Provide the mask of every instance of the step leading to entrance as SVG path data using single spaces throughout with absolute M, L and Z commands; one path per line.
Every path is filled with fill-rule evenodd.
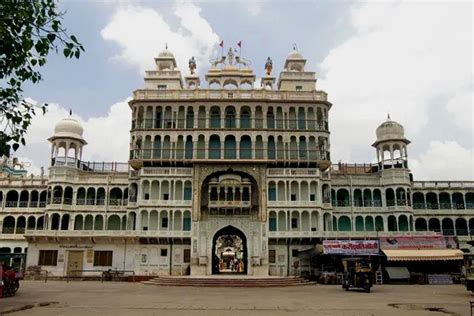
M 202 277 L 188 276 L 184 277 L 180 276 L 162 276 L 154 278 L 148 281 L 141 282 L 148 285 L 167 286 L 185 286 L 208 287 L 270 287 L 293 286 L 313 285 L 317 283 L 300 277 L 259 277 L 239 276 L 227 276 L 216 276 Z

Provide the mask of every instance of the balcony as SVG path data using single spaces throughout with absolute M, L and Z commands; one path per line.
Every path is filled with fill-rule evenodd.
M 132 120 L 132 130 L 148 130 L 152 129 L 167 130 L 205 130 L 212 129 L 235 130 L 264 130 L 270 132 L 283 130 L 295 132 L 329 132 L 327 123 L 321 120 L 297 119 L 269 119 L 257 118 L 237 119 L 233 117 L 231 119 L 218 117 L 214 119 L 212 116 L 207 118 L 171 119 L 145 119 L 141 118 Z
M 179 238 L 185 238 L 191 236 L 191 231 L 164 231 L 160 230 L 158 231 L 154 231 L 146 230 L 148 231 L 136 230 L 27 230 L 24 237 L 104 237 L 108 238 L 119 237 L 151 237 L 164 238 L 168 237 Z
M 209 201 L 209 208 L 250 208 L 251 206 L 251 202 L 249 201 Z
M 68 167 L 75 168 L 79 169 L 83 171 L 96 172 L 129 172 L 129 167 L 128 163 L 112 162 L 93 162 L 83 161 L 70 157 L 57 157 L 52 159 L 51 166 L 58 167 Z

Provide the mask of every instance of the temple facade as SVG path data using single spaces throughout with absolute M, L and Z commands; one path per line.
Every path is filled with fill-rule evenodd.
M 114 269 L 132 271 L 139 275 L 207 275 L 232 272 L 256 276 L 279 275 L 297 275 L 302 268 L 298 254 L 322 244 L 324 240 L 376 240 L 383 236 L 455 236 L 459 248 L 471 248 L 467 243 L 474 232 L 474 181 L 415 181 L 410 171 L 407 148 L 410 144 L 401 125 L 389 118 L 377 127 L 373 144 L 377 163 L 355 164 L 331 164 L 329 115 L 331 107 L 327 93 L 316 89 L 316 74 L 306 69 L 306 61 L 296 49 L 290 52 L 280 73 L 273 77 L 271 58 L 265 64 L 266 73 L 258 83 L 248 61 L 229 50 L 228 54 L 212 61 L 202 86 L 193 57 L 189 62 L 189 74 L 183 76 L 172 53 L 166 48 L 155 59 L 156 68 L 145 73 L 144 88 L 135 90 L 129 103 L 132 117 L 130 128 L 129 162 L 120 163 L 88 162 L 81 160 L 87 145 L 80 123 L 70 117 L 58 122 L 49 140 L 51 147 L 51 163 L 48 176 L 28 176 L 19 162 L 4 160 L 0 180 L 0 253 L 22 253 L 27 267 L 38 266 L 54 276 L 86 274 L 88 270 Z

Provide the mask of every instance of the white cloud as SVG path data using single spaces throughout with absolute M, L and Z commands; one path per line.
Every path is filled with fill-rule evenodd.
M 470 180 L 474 179 L 474 151 L 464 148 L 454 141 L 448 141 L 444 142 L 436 141 L 431 141 L 427 150 L 427 151 L 419 156 L 419 159 L 411 159 L 409 163 L 410 167 L 414 174 L 415 180 Z
M 121 62 L 137 67 L 140 72 L 155 69 L 153 61 L 159 52 L 163 50 L 166 44 L 176 57 L 179 68 L 185 73 L 187 66 L 187 62 L 192 56 L 196 57 L 198 69 L 207 64 L 212 55 L 213 51 L 217 46 L 219 38 L 210 25 L 201 15 L 201 9 L 191 2 L 177 2 L 171 12 L 160 12 L 154 9 L 141 6 L 128 4 L 119 7 L 106 26 L 102 29 L 101 34 L 105 40 L 116 42 L 120 46 L 121 52 L 113 58 Z M 178 25 L 175 29 L 165 20 L 165 16 L 170 16 L 178 20 Z
M 434 122 L 434 126 L 446 126 L 445 121 L 450 111 L 456 124 L 472 134 L 472 16 L 470 3 L 432 3 L 396 1 L 392 2 L 355 4 L 351 9 L 350 20 L 356 34 L 331 50 L 320 66 L 323 77 L 319 83 L 319 87 L 329 92 L 329 96 L 334 105 L 331 111 L 331 128 L 332 158 L 347 161 L 363 156 L 354 152 L 368 145 L 375 139 L 375 130 L 389 112 L 392 118 L 405 126 L 407 137 L 412 140 L 427 131 L 423 129 L 432 118 L 435 105 L 444 100 L 454 98 L 447 104 L 443 104 L 445 113 L 434 113 L 439 121 Z M 367 150 L 367 157 L 372 157 L 372 152 Z M 445 139 L 450 139 L 448 130 Z
M 82 160 L 87 161 L 109 161 L 128 162 L 129 129 L 131 122 L 131 113 L 128 103 L 129 99 L 111 105 L 106 116 L 100 117 L 92 117 L 86 120 L 76 115 L 71 116 L 80 122 L 84 129 L 83 137 L 88 143 L 83 150 Z M 18 152 L 12 152 L 12 155 L 19 157 L 19 161 L 26 162 L 30 165 L 26 170 L 37 175 L 40 174 L 40 167 L 44 166 L 46 174 L 50 163 L 50 145 L 47 139 L 53 135 L 55 126 L 60 120 L 69 116 L 69 110 L 55 103 L 50 103 L 48 107 L 48 111 L 44 116 L 40 114 L 33 119 L 32 124 L 28 131 L 26 139 L 27 145 L 19 148 Z M 36 101 L 30 100 L 36 104 Z
M 474 112 L 473 108 L 474 96 L 474 90 L 465 88 L 467 89 L 458 91 L 456 95 L 447 103 L 446 107 L 448 111 L 452 116 L 456 125 L 463 130 L 464 130 L 472 135 L 473 131 L 473 126 L 474 118 L 473 120 Z

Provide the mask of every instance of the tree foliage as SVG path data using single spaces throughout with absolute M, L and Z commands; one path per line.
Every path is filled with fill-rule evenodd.
M 32 119 L 38 111 L 45 113 L 47 108 L 47 103 L 39 106 L 30 103 L 23 99 L 22 85 L 26 82 L 38 83 L 43 78 L 39 70 L 46 64 L 46 58 L 50 51 L 60 52 L 67 58 L 79 58 L 84 48 L 74 35 L 69 35 L 61 23 L 65 12 L 58 11 L 56 0 L 0 0 L 0 7 L 0 151 L 0 155 L 9 153 L 10 148 L 17 150 L 21 144 L 25 146 L 25 136 L 28 128 L 31 124 Z

